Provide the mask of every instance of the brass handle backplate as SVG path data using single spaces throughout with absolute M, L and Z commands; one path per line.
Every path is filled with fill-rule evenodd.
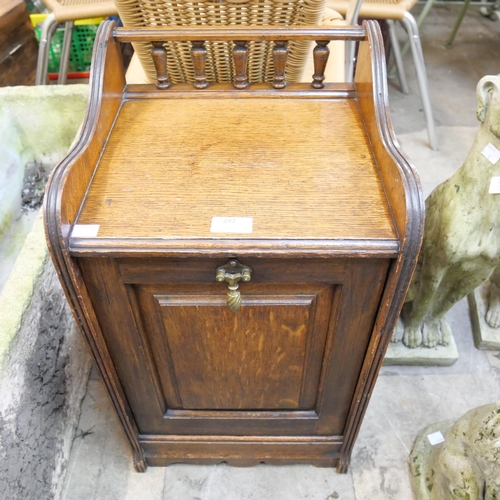
M 241 294 L 237 287 L 240 280 L 246 282 L 250 281 L 251 277 L 252 269 L 239 263 L 236 259 L 231 259 L 228 263 L 221 267 L 217 268 L 215 280 L 219 282 L 228 282 L 227 306 L 232 310 L 230 311 L 237 312 L 241 305 L 242 301 Z

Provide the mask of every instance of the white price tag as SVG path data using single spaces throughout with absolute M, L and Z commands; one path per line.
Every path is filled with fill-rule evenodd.
M 214 233 L 244 233 L 248 234 L 252 233 L 253 218 L 249 217 L 213 217 L 211 221 L 211 226 L 210 231 Z
M 71 236 L 74 238 L 92 238 L 97 236 L 100 225 L 98 224 L 75 224 Z
M 500 177 L 492 177 L 490 182 L 489 193 L 492 194 L 499 194 L 500 192 Z
M 496 164 L 500 158 L 500 150 L 497 149 L 493 144 L 489 143 L 488 144 L 482 151 L 481 154 L 489 160 L 492 164 Z
M 427 437 L 431 445 L 434 446 L 441 443 L 445 441 L 445 440 L 441 432 L 439 431 L 428 435 L 427 436 Z

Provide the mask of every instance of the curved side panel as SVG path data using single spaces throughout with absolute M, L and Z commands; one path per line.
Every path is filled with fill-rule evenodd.
M 89 105 L 80 136 L 74 147 L 62 161 L 55 167 L 47 187 L 44 205 L 44 215 L 47 241 L 54 264 L 67 298 L 70 303 L 77 322 L 89 346 L 94 360 L 111 396 L 119 417 L 125 429 L 133 450 L 135 467 L 139 471 L 144 471 L 146 467 L 142 450 L 137 439 L 138 431 L 130 409 L 102 338 L 99 325 L 91 304 L 77 264 L 69 255 L 68 246 L 69 236 L 105 143 L 108 137 L 121 104 L 125 81 L 119 46 L 112 38 L 115 22 L 106 22 L 101 25 L 97 34 L 92 63 Z
M 374 21 L 364 22 L 368 40 L 360 44 L 358 68 L 355 80 L 358 98 L 358 102 L 372 146 L 402 244 L 410 237 L 412 224 L 419 226 L 423 225 L 423 201 L 419 177 L 416 171 L 400 147 L 394 133 L 390 119 L 387 86 L 387 79 L 383 44 L 378 24 Z
M 389 115 L 387 80 L 383 42 L 378 24 L 374 21 L 365 21 L 364 25 L 367 33 L 367 41 L 361 42 L 355 81 L 358 93 L 358 102 L 372 146 L 400 238 L 400 254 L 393 263 L 390 270 L 374 327 L 373 333 L 351 408 L 347 426 L 344 433 L 345 439 L 338 468 L 338 472 L 347 472 L 353 445 L 357 435 L 395 326 L 405 299 L 416 264 L 422 240 L 425 208 L 419 179 L 417 173 L 401 150 L 394 133 Z

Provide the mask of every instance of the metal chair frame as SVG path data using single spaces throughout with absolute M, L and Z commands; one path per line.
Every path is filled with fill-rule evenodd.
M 439 150 L 437 135 L 434 120 L 423 53 L 421 45 L 419 31 L 417 22 L 412 14 L 407 9 L 401 18 L 395 19 L 380 15 L 379 19 L 384 19 L 388 21 L 389 33 L 391 43 L 394 55 L 395 63 L 402 92 L 408 94 L 409 90 L 404 69 L 402 57 L 407 47 L 401 50 L 395 31 L 395 20 L 400 21 L 408 35 L 409 39 L 408 44 L 411 50 L 415 67 L 426 123 L 430 145 L 433 150 Z M 343 13 L 345 13 L 347 24 L 357 24 L 360 13 L 364 18 L 363 11 L 362 0 L 350 0 L 345 2 L 347 8 L 341 9 L 338 3 L 334 2 L 331 7 Z M 350 42 L 346 47 L 346 81 L 352 81 L 354 62 L 355 42 Z M 426 8 L 426 15 L 432 4 L 432 0 L 430 0 L 428 8 Z M 426 16 L 421 16 L 421 22 Z
M 112 2 L 106 1 L 91 3 L 87 3 L 75 4 L 71 2 L 66 3 L 53 0 L 45 0 L 43 4 L 52 11 L 43 22 L 40 38 L 35 85 L 43 85 L 47 83 L 48 65 L 50 50 L 50 45 L 54 34 L 58 26 L 64 23 L 65 27 L 65 31 L 61 53 L 61 59 L 59 71 L 58 84 L 62 84 L 66 83 L 74 23 L 77 20 L 95 17 L 105 17 L 117 15 L 117 10 Z

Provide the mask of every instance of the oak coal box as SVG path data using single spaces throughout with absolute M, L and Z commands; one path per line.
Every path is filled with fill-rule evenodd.
M 395 140 L 389 120 L 383 47 L 377 24 L 341 28 L 155 28 L 136 30 L 117 29 L 108 21 L 99 29 L 93 63 L 89 109 L 79 140 L 52 175 L 45 202 L 46 227 L 51 253 L 70 303 L 132 447 L 136 470 L 178 462 L 199 463 L 227 462 L 235 465 L 309 463 L 345 470 L 414 268 L 422 237 L 423 205 L 418 178 Z M 158 76 L 157 85 L 126 85 L 118 42 L 150 42 Z M 359 39 L 360 49 L 354 84 L 323 83 L 329 40 Z M 235 41 L 235 86 L 206 82 L 204 41 Z M 285 84 L 286 40 L 316 40 L 313 84 Z M 247 42 L 274 41 L 275 75 L 270 84 L 248 84 L 246 77 Z M 164 42 L 193 41 L 195 85 L 170 83 Z

